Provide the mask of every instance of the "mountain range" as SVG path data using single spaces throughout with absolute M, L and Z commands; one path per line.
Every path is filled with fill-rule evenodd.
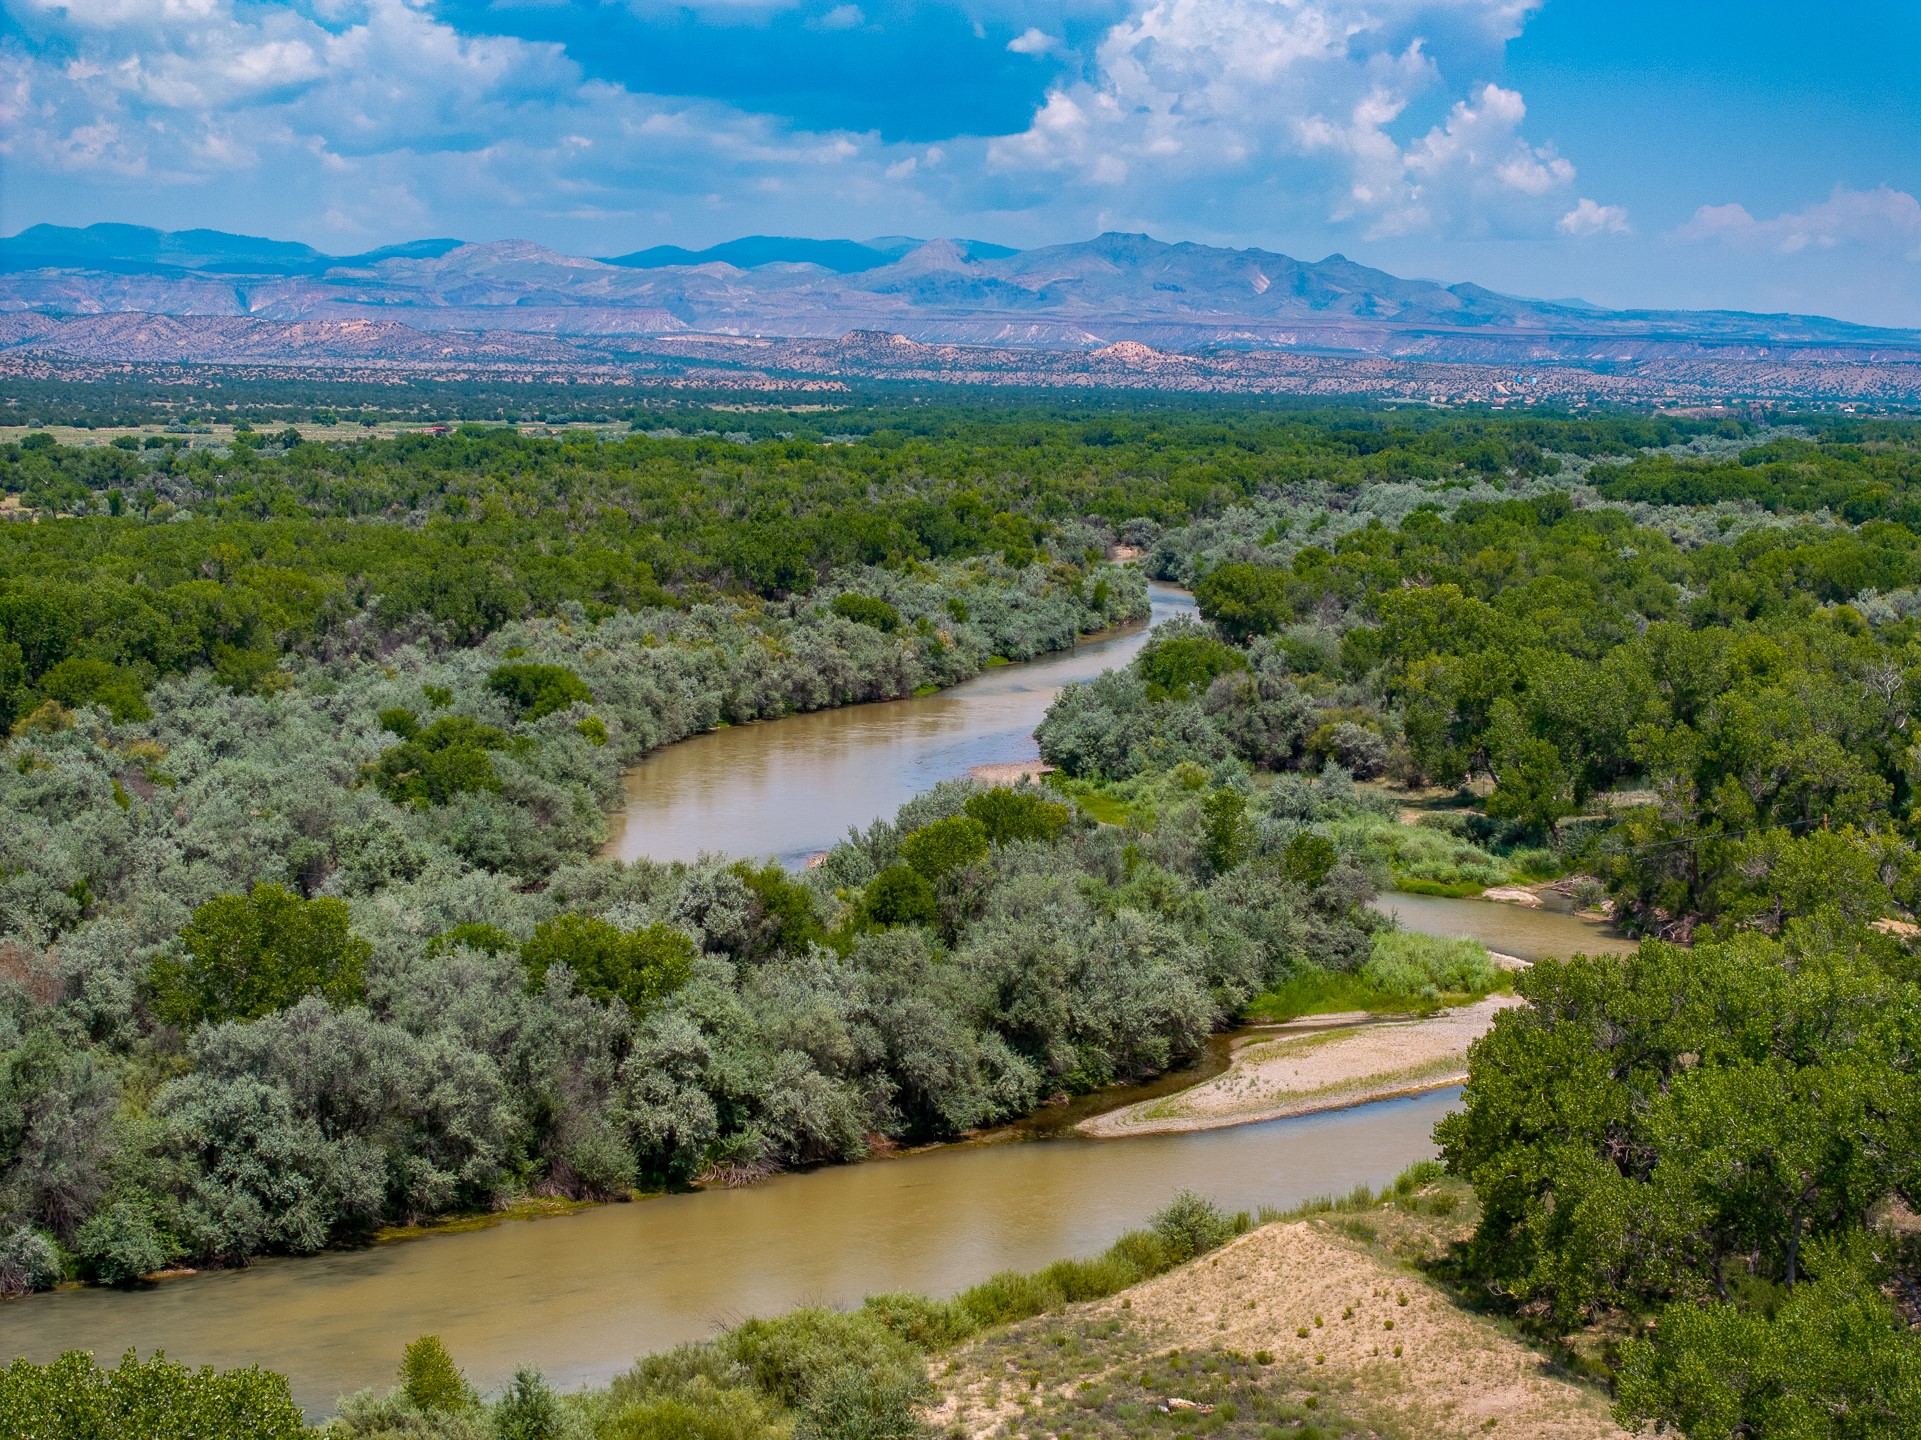
M 1717 311 L 1608 310 L 1576 300 L 1527 300 L 1475 285 L 1402 278 L 1334 254 L 1313 263 L 1263 249 L 1229 249 L 1112 232 L 1088 241 L 1018 251 L 977 241 L 885 237 L 864 241 L 753 236 L 696 252 L 663 245 L 603 260 L 572 256 L 530 242 L 430 239 L 339 257 L 300 244 L 203 230 L 167 232 L 119 224 L 74 229 L 39 224 L 0 243 L 0 350 L 22 346 L 55 354 L 76 317 L 171 317 L 172 354 L 195 357 L 195 335 L 241 337 L 249 359 L 273 359 L 280 334 L 290 360 L 324 334 L 340 354 L 398 361 L 417 354 L 583 358 L 598 362 L 647 351 L 674 337 L 778 337 L 807 342 L 871 331 L 929 345 L 1093 352 L 1120 342 L 1187 354 L 1260 351 L 1490 365 L 1560 365 L 1592 369 L 1661 363 L 1921 365 L 1921 332 L 1882 329 L 1817 317 Z M 84 324 L 95 358 L 111 358 L 107 327 Z

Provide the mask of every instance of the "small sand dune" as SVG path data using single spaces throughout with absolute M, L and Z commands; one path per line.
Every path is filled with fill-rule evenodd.
M 1174 1342 L 1270 1351 L 1289 1368 L 1321 1367 L 1351 1381 L 1353 1409 L 1398 1421 L 1411 1434 L 1466 1437 L 1497 1433 L 1529 1440 L 1587 1440 L 1623 1436 L 1599 1394 L 1553 1375 L 1539 1355 L 1454 1305 L 1437 1289 L 1336 1238 L 1324 1226 L 1301 1222 L 1267 1226 L 1242 1237 L 1212 1257 L 1128 1291 L 1135 1316 L 1164 1323 Z
M 970 1342 L 934 1377 L 941 1396 L 928 1416 L 936 1432 L 976 1440 L 1010 1440 L 1036 1434 L 1031 1385 L 1011 1363 L 1008 1338 L 1043 1337 L 1086 1322 L 1115 1326 L 1103 1343 L 1067 1376 L 1048 1377 L 1066 1401 L 1139 1369 L 1148 1353 L 1230 1351 L 1263 1358 L 1275 1389 L 1297 1397 L 1325 1392 L 1344 1419 L 1361 1422 L 1374 1434 L 1437 1440 L 1483 1440 L 1490 1434 L 1521 1440 L 1627 1440 L 1601 1393 L 1556 1373 L 1541 1355 L 1460 1307 L 1428 1281 L 1319 1220 L 1265 1225 L 1189 1265 L 1110 1297 Z
M 1229 1070 L 1189 1089 L 1089 1118 L 1078 1127 L 1085 1134 L 1102 1137 L 1210 1129 L 1336 1108 L 1459 1083 L 1466 1076 L 1468 1046 L 1490 1029 L 1499 1010 L 1520 1003 L 1513 995 L 1498 995 L 1424 1019 L 1373 1022 L 1247 1043 L 1235 1051 Z

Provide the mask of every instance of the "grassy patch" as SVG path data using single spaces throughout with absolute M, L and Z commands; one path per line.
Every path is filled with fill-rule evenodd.
M 1284 984 L 1254 997 L 1244 1008 L 1241 1016 L 1249 1022 L 1281 1023 L 1301 1017 L 1357 1011 L 1428 1014 L 1445 1004 L 1444 998 L 1426 999 L 1386 989 L 1356 974 L 1312 971 L 1299 974 Z
M 1386 1440 L 1392 1433 L 1344 1417 L 1335 1386 L 1276 1364 L 1270 1354 L 1249 1355 L 1227 1348 L 1162 1348 L 1139 1326 L 1125 1318 L 1064 1317 L 1017 1328 L 983 1343 L 969 1359 L 983 1377 L 970 1388 L 974 1425 L 953 1424 L 945 1433 L 957 1438 L 979 1431 L 980 1410 L 1001 1416 L 997 1434 L 1021 1440 L 1148 1440 L 1153 1437 L 1206 1436 L 1227 1440 Z
M 1057 771 L 1049 773 L 1045 782 L 1049 787 L 1071 800 L 1081 812 L 1100 824 L 1136 828 L 1145 817 L 1123 797 L 1114 793 L 1111 787 L 1084 780 L 1072 779 Z
M 1397 887 L 1410 892 L 1455 896 L 1475 894 L 1488 887 L 1509 883 L 1516 877 L 1513 867 L 1503 858 L 1446 829 L 1422 825 L 1407 826 L 1380 816 L 1358 815 L 1334 823 L 1329 829 L 1330 836 L 1341 849 L 1361 852 L 1388 865 Z
M 1395 889 L 1404 893 L 1450 898 L 1466 898 L 1479 895 L 1488 887 L 1471 881 L 1463 881 L 1451 883 L 1424 879 L 1397 874 L 1394 878 Z

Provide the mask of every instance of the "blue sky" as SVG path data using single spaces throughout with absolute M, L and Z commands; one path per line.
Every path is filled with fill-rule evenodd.
M 1744 0 L 926 0 L 16 0 L 0 0 L 0 228 L 110 220 L 260 233 L 345 252 L 424 235 L 533 239 L 573 253 L 612 254 L 656 243 L 705 244 L 743 234 L 966 236 L 1028 247 L 1119 229 L 1317 257 L 1336 251 L 1398 272 L 1613 305 L 1791 309 L 1921 327 L 1921 6 L 1910 0 Z

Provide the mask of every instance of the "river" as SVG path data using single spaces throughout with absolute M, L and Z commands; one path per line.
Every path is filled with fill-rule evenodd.
M 1024 664 L 996 667 L 951 689 L 927 696 L 834 709 L 716 730 L 661 748 L 627 773 L 625 809 L 613 818 L 606 854 L 619 859 L 693 860 L 703 851 L 778 860 L 792 868 L 879 817 L 890 818 L 910 798 L 977 765 L 1039 761 L 1033 730 L 1063 686 L 1126 664 L 1156 624 L 1196 608 L 1191 594 L 1157 581 L 1150 584 L 1150 622 L 1117 628 Z
M 0 1353 L 45 1360 L 69 1348 L 90 1349 L 106 1361 L 132 1346 L 222 1368 L 255 1363 L 289 1374 L 297 1400 L 313 1414 L 328 1413 L 339 1393 L 390 1382 L 403 1344 L 435 1332 L 482 1389 L 498 1387 L 520 1363 L 536 1364 L 565 1386 L 609 1379 L 640 1353 L 711 1333 L 726 1323 L 807 1303 L 846 1304 L 891 1288 L 946 1294 L 1004 1268 L 1033 1269 L 1064 1256 L 1096 1254 L 1124 1229 L 1140 1224 L 1184 1185 L 1237 1209 L 1292 1202 L 1382 1181 L 1432 1150 L 1429 1133 L 1459 1092 L 1450 1092 L 1238 1129 L 1111 1142 L 1082 1139 L 949 1147 L 916 1155 L 777 1177 L 743 1189 L 676 1195 L 471 1232 L 259 1263 L 248 1269 L 164 1282 L 140 1291 L 76 1290 L 0 1304 Z
M 1044 1142 L 967 1145 L 772 1179 L 744 1189 L 668 1196 L 531 1222 L 283 1260 L 122 1292 L 87 1288 L 0 1304 L 0 1353 L 42 1360 L 74 1347 L 110 1360 L 130 1347 L 222 1368 L 256 1363 L 288 1374 L 301 1405 L 323 1415 L 342 1392 L 390 1382 L 402 1346 L 422 1333 L 437 1333 L 482 1389 L 498 1387 L 518 1364 L 534 1363 L 563 1386 L 606 1380 L 642 1353 L 802 1303 L 848 1304 L 871 1292 L 906 1288 L 946 1294 L 995 1272 L 1098 1251 L 1189 1186 L 1234 1209 L 1287 1204 L 1385 1181 L 1410 1161 L 1433 1153 L 1431 1129 L 1460 1093 L 1450 1090 L 1336 1112 L 1194 1134 L 1093 1141 L 1039 1117 L 1012 1131 Z M 940 695 L 810 715 L 699 736 L 653 755 L 630 775 L 628 808 L 609 853 L 674 858 L 709 849 L 799 862 L 928 787 L 980 764 L 1035 759 L 1032 728 L 1062 685 L 1127 661 L 1150 628 L 1136 625 L 1024 665 L 998 668 Z M 1566 915 L 1472 901 L 1395 895 L 1378 902 L 1411 928 L 1469 936 L 1528 958 L 1612 947 L 1604 931 Z M 1192 607 L 1183 591 L 1153 586 L 1155 622 Z

